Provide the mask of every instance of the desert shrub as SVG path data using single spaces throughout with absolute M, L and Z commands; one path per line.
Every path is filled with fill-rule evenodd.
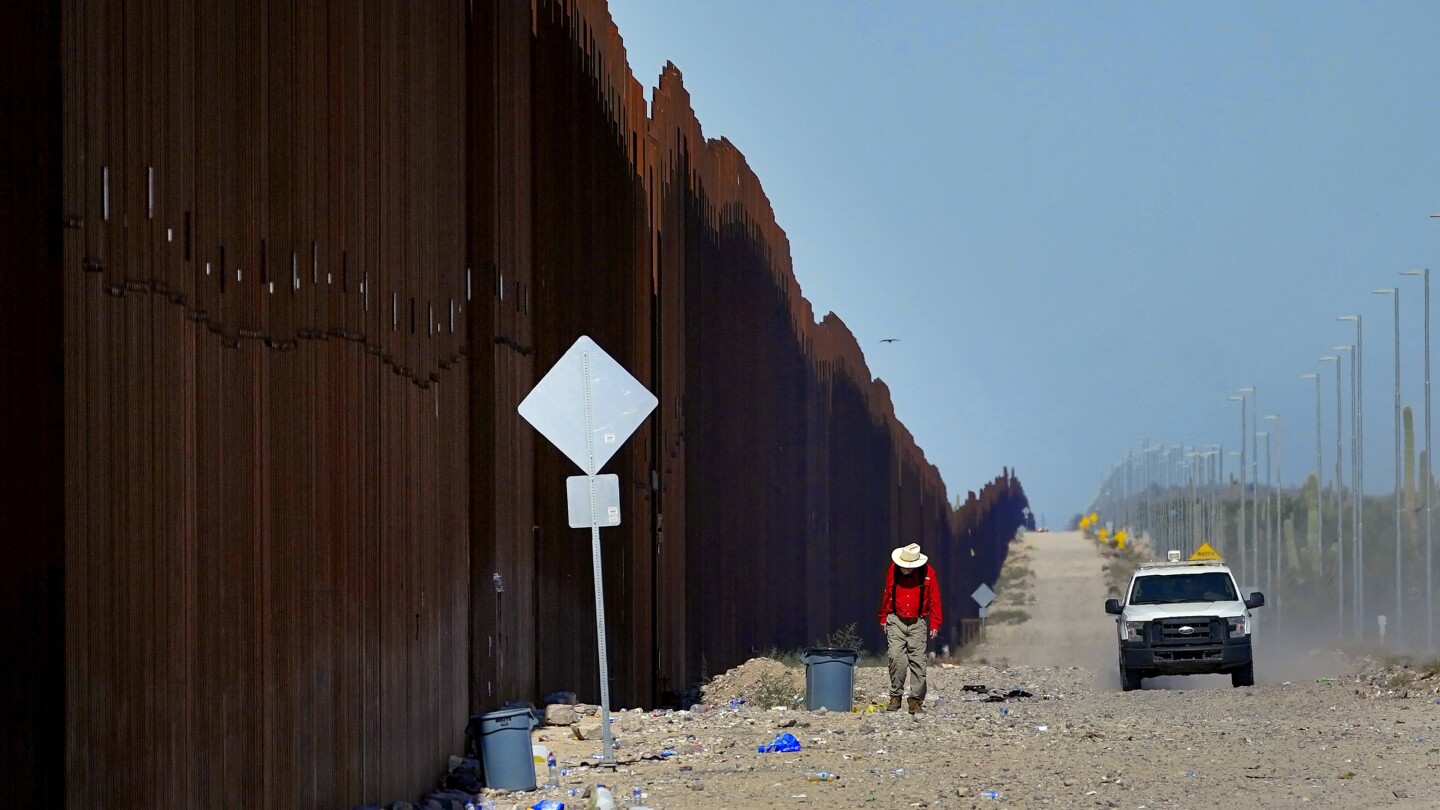
M 796 691 L 794 678 L 788 673 L 772 672 L 764 672 L 759 675 L 749 697 L 750 703 L 761 708 L 769 708 L 775 706 L 794 707 L 804 696 Z
M 832 631 L 824 638 L 818 641 L 816 646 L 823 648 L 855 650 L 861 658 L 867 657 L 868 652 L 865 647 L 865 642 L 858 632 L 856 623 L 852 623 Z

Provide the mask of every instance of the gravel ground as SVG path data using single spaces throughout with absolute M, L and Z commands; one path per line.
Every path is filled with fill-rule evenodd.
M 988 640 L 963 661 L 933 664 L 925 713 L 815 713 L 717 701 L 765 672 L 773 685 L 779 663 L 757 659 L 720 677 L 705 712 L 628 712 L 615 715 L 621 765 L 615 772 L 585 766 L 599 754 L 600 742 L 576 740 L 568 727 L 540 729 L 534 739 L 553 748 L 568 770 L 559 788 L 496 797 L 499 808 L 532 806 L 543 798 L 558 798 L 571 808 L 584 807 L 585 799 L 567 794 L 600 782 L 614 789 L 624 808 L 635 785 L 651 808 L 759 808 L 813 805 L 871 808 L 944 807 L 1182 808 L 1294 806 L 1440 808 L 1440 676 L 1374 660 L 1348 660 L 1334 653 L 1287 653 L 1257 640 L 1257 687 L 1232 690 L 1225 675 L 1147 680 L 1142 692 L 1120 693 L 1114 663 L 1113 619 L 1100 608 L 1106 593 L 1102 561 L 1094 546 L 1074 533 L 1033 533 L 1013 559 L 1032 570 L 1028 594 L 1002 594 L 1011 604 L 1023 604 L 1032 617 L 1023 624 L 991 628 Z M 884 668 L 860 667 L 856 689 L 878 702 L 887 692 Z M 757 753 L 756 748 L 782 732 L 794 733 L 804 748 L 796 753 Z M 839 775 L 839 781 L 807 782 L 805 773 L 822 769 Z M 1018 688 L 1032 696 L 989 702 Z M 985 693 L 964 690 L 966 685 L 984 685 Z

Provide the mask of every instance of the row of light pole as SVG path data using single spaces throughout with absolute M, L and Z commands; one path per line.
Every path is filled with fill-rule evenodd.
M 1351 627 L 1356 635 L 1363 635 L 1365 626 L 1364 481 L 1363 317 L 1356 314 L 1338 316 L 1337 321 L 1355 323 L 1355 344 L 1334 346 L 1335 353 L 1318 359 L 1336 364 L 1336 449 L 1334 503 L 1337 561 L 1337 618 L 1344 627 L 1346 592 L 1346 568 L 1343 482 L 1341 476 L 1343 454 L 1341 384 L 1344 351 L 1351 353 L 1351 506 L 1350 571 Z M 1372 294 L 1390 296 L 1393 309 L 1394 367 L 1393 397 L 1394 443 L 1395 599 L 1393 621 L 1397 632 L 1402 630 L 1404 618 L 1404 539 L 1403 502 L 1400 306 L 1399 287 L 1373 289 Z M 1431 513 L 1433 494 L 1429 468 L 1433 467 L 1431 425 L 1429 340 L 1429 270 L 1403 270 L 1400 275 L 1422 277 L 1424 290 L 1425 398 L 1425 427 L 1426 467 L 1423 483 L 1425 489 L 1426 561 L 1426 637 L 1428 645 L 1434 646 L 1433 559 L 1433 535 Z M 1248 546 L 1250 576 L 1261 575 L 1255 554 L 1259 538 L 1254 522 L 1258 507 L 1251 499 L 1251 534 L 1247 545 L 1244 524 L 1246 487 L 1242 448 L 1241 496 L 1238 550 L 1242 561 Z M 1316 476 L 1321 518 L 1318 530 L 1323 533 L 1324 495 L 1320 375 L 1308 372 L 1300 377 L 1316 381 Z M 1229 399 L 1241 402 L 1242 442 L 1245 436 L 1246 396 L 1252 397 L 1258 414 L 1258 399 L 1254 385 L 1238 389 Z M 1274 414 L 1264 417 L 1276 422 L 1277 456 L 1281 456 L 1281 418 Z M 1266 569 L 1273 565 L 1276 574 L 1283 570 L 1277 549 L 1274 559 L 1267 552 Z M 1250 431 L 1253 449 L 1259 436 L 1252 413 Z M 1253 466 L 1259 458 L 1252 458 L 1251 471 L 1258 485 Z M 1277 488 L 1283 491 L 1283 483 L 1277 474 Z M 1267 526 L 1272 538 L 1279 534 Z M 1273 581 L 1270 569 L 1264 578 Z
M 1355 343 L 1333 347 L 1336 354 L 1319 357 L 1319 362 L 1336 364 L 1336 437 L 1333 496 L 1336 534 L 1336 572 L 1337 620 L 1344 632 L 1347 583 L 1344 508 L 1344 486 L 1341 474 L 1344 453 L 1341 382 L 1344 375 L 1343 353 L 1350 353 L 1351 428 L 1350 523 L 1349 571 L 1350 629 L 1357 635 L 1364 635 L 1366 623 L 1364 480 L 1363 317 L 1358 314 L 1338 316 L 1337 321 L 1355 323 Z M 1403 496 L 1400 307 L 1399 287 L 1372 289 L 1373 294 L 1391 297 L 1393 313 L 1394 374 L 1393 378 L 1395 569 L 1393 626 L 1397 632 L 1404 632 L 1404 501 Z M 1432 475 L 1433 461 L 1431 430 L 1429 323 L 1429 269 L 1401 271 L 1401 276 L 1422 278 L 1424 299 L 1425 468 L 1421 480 L 1425 493 L 1426 642 L 1435 645 L 1433 587 Z M 1325 504 L 1320 374 L 1304 373 L 1300 378 L 1314 380 L 1316 397 L 1316 474 L 1321 517 L 1319 529 L 1323 534 Z
M 1349 631 L 1363 636 L 1366 623 L 1364 480 L 1363 317 L 1358 314 L 1338 316 L 1338 321 L 1355 323 L 1355 343 L 1334 346 L 1335 354 L 1319 357 L 1320 362 L 1336 365 L 1335 409 L 1336 417 L 1333 507 L 1335 532 L 1337 620 L 1342 633 L 1346 631 L 1347 595 L 1349 599 Z M 1240 403 L 1239 500 L 1235 556 L 1245 576 L 1275 589 L 1275 603 L 1278 608 L 1283 571 L 1281 505 L 1283 489 L 1283 418 L 1278 414 L 1260 414 L 1256 385 L 1239 388 L 1227 400 Z M 1151 453 L 1159 451 L 1164 475 L 1163 489 L 1171 498 L 1162 517 L 1162 540 L 1194 551 L 1195 540 L 1207 537 L 1215 528 L 1214 488 L 1223 478 L 1224 455 L 1215 444 L 1209 452 L 1191 452 L 1191 446 L 1152 446 L 1143 438 L 1139 466 L 1143 473 L 1141 487 L 1145 500 L 1143 520 L 1133 522 L 1155 539 L 1153 497 Z M 1422 278 L 1424 321 L 1425 467 L 1423 474 L 1425 525 L 1425 638 L 1432 649 L 1435 643 L 1433 531 L 1431 515 L 1434 495 L 1429 332 L 1430 286 L 1428 269 L 1402 271 L 1401 276 Z M 1395 523 L 1395 603 L 1391 627 L 1398 633 L 1412 629 L 1404 627 L 1404 549 L 1400 327 L 1400 288 L 1373 289 L 1373 294 L 1391 296 L 1393 308 L 1394 359 Z M 1133 454 L 1127 451 L 1125 460 L 1116 464 L 1110 477 L 1096 500 L 1123 518 L 1126 529 L 1132 526 L 1131 515 Z M 1316 531 L 1317 545 L 1323 548 L 1325 498 L 1323 454 L 1321 373 L 1309 372 L 1300 377 L 1314 381 L 1316 401 L 1315 465 L 1320 518 Z M 1349 538 L 1345 522 L 1344 432 L 1341 390 L 1346 352 L 1350 355 L 1350 415 Z M 1258 441 L 1266 438 L 1266 501 L 1273 493 L 1276 502 L 1266 519 L 1265 559 L 1261 563 L 1259 452 Z M 1202 476 L 1210 475 L 1209 457 L 1216 459 L 1208 509 L 1201 506 L 1198 491 Z M 1258 430 L 1260 421 L 1274 422 L 1274 487 L 1271 483 L 1271 431 Z M 1189 501 L 1177 507 L 1173 496 L 1189 484 Z M 1175 481 L 1170 474 L 1185 471 L 1185 481 Z
M 1128 450 L 1123 460 L 1115 463 L 1095 499 L 1093 507 L 1102 514 L 1120 517 L 1119 528 L 1142 532 L 1152 540 L 1161 542 L 1165 548 L 1193 552 L 1200 542 L 1213 534 L 1219 512 L 1216 491 L 1223 477 L 1223 453 L 1220 445 L 1151 445 L 1143 438 L 1139 457 Z M 1157 506 L 1155 495 L 1158 490 L 1165 496 Z

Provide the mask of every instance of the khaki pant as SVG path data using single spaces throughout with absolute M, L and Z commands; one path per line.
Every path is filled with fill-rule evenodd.
M 886 620 L 886 629 L 891 687 L 890 693 L 892 697 L 900 697 L 904 691 L 907 671 L 907 665 L 910 678 L 909 696 L 923 701 L 926 694 L 926 661 L 928 634 L 928 621 L 924 618 L 906 619 L 891 613 Z

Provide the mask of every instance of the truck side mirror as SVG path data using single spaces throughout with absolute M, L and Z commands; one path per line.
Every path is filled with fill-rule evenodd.
M 1105 610 L 1107 614 L 1118 615 L 1122 614 L 1122 609 L 1118 599 L 1116 598 L 1108 598 L 1105 603 Z
M 1244 603 L 1247 609 L 1253 609 L 1265 606 L 1265 599 L 1263 593 L 1259 592 L 1252 592 L 1249 598 Z

